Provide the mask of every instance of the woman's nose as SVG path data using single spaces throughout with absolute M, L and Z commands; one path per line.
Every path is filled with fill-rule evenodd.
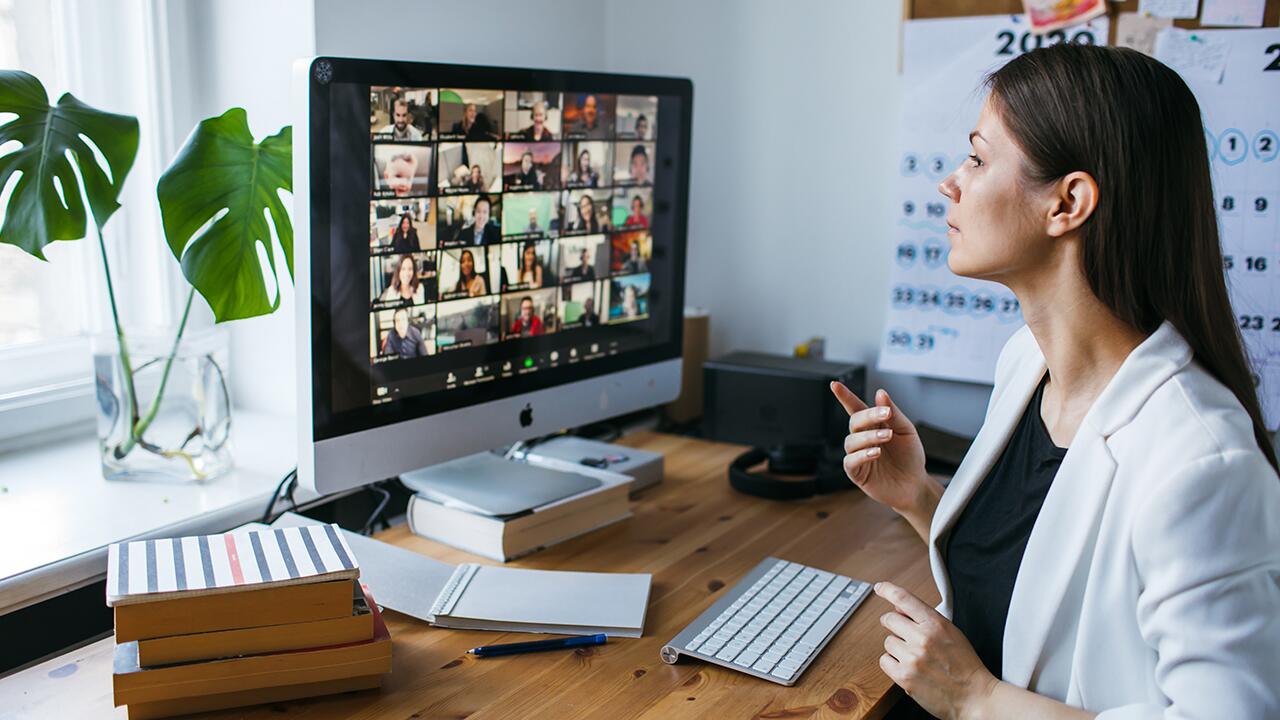
M 956 179 L 955 172 L 945 177 L 938 187 L 939 192 L 945 196 L 953 202 L 958 202 L 960 192 Z

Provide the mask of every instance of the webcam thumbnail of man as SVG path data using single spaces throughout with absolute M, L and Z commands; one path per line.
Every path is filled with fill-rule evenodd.
M 371 90 L 371 137 L 376 140 L 387 140 L 408 142 L 431 141 L 435 126 L 436 91 L 432 89 L 374 86 Z

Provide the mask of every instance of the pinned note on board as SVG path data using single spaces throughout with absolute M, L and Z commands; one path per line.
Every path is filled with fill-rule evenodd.
M 1156 38 L 1159 32 L 1173 24 L 1171 19 L 1143 15 L 1136 13 L 1120 13 L 1117 18 L 1116 35 L 1116 46 L 1131 48 L 1150 56 L 1154 55 Z
M 1227 62 L 1230 46 L 1221 36 L 1212 36 L 1202 32 L 1190 31 L 1175 27 L 1168 27 L 1158 33 L 1156 38 L 1155 57 L 1180 73 L 1184 78 L 1201 80 L 1214 83 L 1221 83 Z
M 1205 0 L 1199 22 L 1203 26 L 1236 27 L 1261 27 L 1264 19 L 1266 0 Z
M 1139 14 L 1172 19 L 1188 19 L 1195 18 L 1198 10 L 1199 0 L 1139 0 Z
M 1106 0 L 1023 0 L 1023 5 L 1033 33 L 1040 34 L 1081 24 L 1106 12 Z

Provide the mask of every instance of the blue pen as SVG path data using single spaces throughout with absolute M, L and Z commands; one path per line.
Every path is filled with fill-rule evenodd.
M 601 645 L 607 643 L 607 637 L 604 633 L 588 636 L 581 636 L 498 645 L 483 646 L 474 648 L 466 652 L 479 657 L 487 657 L 516 654 L 568 648 Z

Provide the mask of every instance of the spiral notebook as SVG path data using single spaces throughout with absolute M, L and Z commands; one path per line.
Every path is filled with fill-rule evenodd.
M 585 635 L 603 633 L 618 637 L 641 637 L 652 583 L 650 574 L 551 571 L 473 564 L 454 566 L 414 552 L 342 530 L 343 538 L 360 560 L 361 581 L 378 590 L 378 602 L 384 607 L 447 628 Z M 272 527 L 289 527 L 317 524 L 302 516 L 287 512 Z

